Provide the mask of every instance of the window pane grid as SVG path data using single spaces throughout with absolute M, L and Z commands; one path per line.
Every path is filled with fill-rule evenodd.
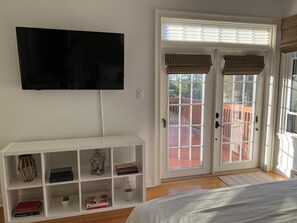
M 203 127 L 204 99 L 204 92 L 205 78 L 203 74 L 190 74 L 192 75 L 184 74 L 175 74 L 169 75 L 168 82 L 168 89 L 169 95 L 168 102 L 169 126 L 168 137 L 169 141 L 168 154 L 168 169 L 170 170 L 194 168 L 201 167 L 203 158 L 201 157 L 203 149 L 203 143 L 202 139 Z
M 252 157 L 254 135 L 255 115 L 256 86 L 257 77 L 256 75 L 232 75 L 224 77 L 224 92 L 223 115 L 222 125 L 224 126 L 222 129 L 221 156 L 221 161 L 224 163 L 229 163 L 245 161 L 250 161 Z
M 222 148 L 223 148 L 221 156 L 222 156 L 222 161 L 224 164 L 227 163 L 238 163 L 243 162 L 250 161 L 252 154 L 252 150 L 248 148 L 253 147 L 253 142 L 251 141 L 244 141 L 246 142 L 236 143 L 224 143 L 222 144 Z
M 293 58 L 292 65 L 292 69 L 291 86 L 290 104 L 290 111 L 293 112 L 297 112 L 297 58 Z

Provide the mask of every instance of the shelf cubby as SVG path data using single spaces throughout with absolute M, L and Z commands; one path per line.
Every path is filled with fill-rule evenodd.
M 82 206 L 81 206 L 83 211 L 96 211 L 112 207 L 112 180 L 110 179 L 106 179 L 104 180 L 99 180 L 88 182 L 82 182 L 81 185 L 82 202 Z M 106 194 L 110 199 L 110 203 L 109 207 L 100 208 L 92 210 L 86 210 L 86 202 L 85 204 L 86 197 L 91 196 L 100 196 L 104 194 Z
M 134 161 L 137 165 L 139 169 L 139 173 L 133 174 L 128 174 L 131 175 L 141 175 L 143 172 L 143 150 L 137 145 L 133 146 L 127 147 L 114 147 L 113 150 L 113 164 L 114 162 L 113 175 L 115 177 L 124 177 L 127 175 L 117 175 L 115 166 L 118 164 L 129 163 L 133 163 Z
M 19 160 L 19 156 L 8 156 L 4 158 L 4 160 L 5 168 L 9 170 L 10 171 L 6 173 L 6 177 L 7 181 L 6 180 L 7 188 L 8 190 L 12 190 L 26 188 L 38 187 L 42 186 L 42 181 L 41 160 L 41 155 L 39 154 L 33 154 L 32 156 L 35 161 L 37 173 L 37 177 L 32 180 L 32 181 L 28 182 L 24 182 L 24 179 L 18 169 Z
M 49 216 L 62 215 L 73 213 L 80 211 L 79 194 L 79 184 L 77 183 L 70 183 L 72 184 L 59 185 L 47 186 L 46 189 L 46 194 L 47 200 L 48 214 Z M 62 200 L 64 196 L 68 196 L 70 197 L 69 206 L 65 207 L 62 206 Z
M 35 187 L 33 188 L 20 189 L 10 190 L 7 192 L 7 196 L 9 205 L 8 211 L 8 215 L 11 221 L 23 221 L 30 222 L 29 218 L 30 219 L 36 219 L 44 217 L 44 205 L 43 192 L 43 188 L 41 187 Z M 41 210 L 39 215 L 23 217 L 14 217 L 14 210 L 18 203 L 21 202 L 29 201 L 33 201 L 34 200 L 40 200 L 42 203 Z
M 135 204 L 144 202 L 144 194 L 143 189 L 142 189 L 144 185 L 143 182 L 143 176 L 141 175 L 127 175 L 124 177 L 114 179 L 114 205 L 115 207 L 122 206 L 134 206 Z M 133 187 L 133 199 L 130 201 L 125 200 L 124 193 L 124 186 L 125 182 L 129 177 L 131 182 L 132 182 Z
M 57 152 L 45 153 L 44 164 L 45 162 L 45 183 L 48 184 L 67 184 L 78 181 L 78 158 L 77 151 L 65 151 L 63 152 Z M 52 183 L 49 182 L 50 173 L 51 169 L 58 168 L 64 168 L 66 167 L 71 167 L 74 175 L 73 180 L 74 181 L 64 181 Z
M 101 148 L 101 150 L 105 155 L 105 159 L 104 166 L 105 172 L 101 175 L 97 175 L 91 174 L 91 165 L 90 160 L 95 152 L 96 149 L 87 150 L 83 150 L 79 151 L 80 163 L 80 177 L 81 181 L 90 181 L 102 179 L 110 179 L 111 177 L 111 152 L 110 148 Z

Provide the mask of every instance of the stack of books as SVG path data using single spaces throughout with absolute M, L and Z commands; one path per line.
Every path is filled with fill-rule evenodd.
M 95 195 L 87 196 L 86 199 L 86 209 L 89 210 L 108 207 L 110 206 L 110 201 L 107 194 L 104 194 L 99 196 Z
M 74 176 L 73 174 L 72 167 L 65 167 L 63 168 L 57 168 L 51 169 L 50 174 L 49 182 L 51 183 L 67 181 L 72 181 Z
M 17 217 L 24 217 L 28 216 L 39 215 L 40 213 L 41 205 L 41 201 L 30 201 L 26 202 L 22 202 L 18 203 L 14 211 L 14 216 Z
M 117 175 L 123 175 L 128 174 L 139 173 L 139 169 L 137 163 L 133 162 L 134 163 L 130 163 L 118 164 L 116 166 L 116 171 Z

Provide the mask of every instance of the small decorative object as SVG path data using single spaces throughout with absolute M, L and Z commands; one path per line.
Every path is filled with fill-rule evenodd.
M 110 206 L 110 202 L 109 198 L 107 194 L 104 194 L 100 195 L 95 195 L 87 196 L 86 199 L 86 209 L 89 210 L 95 209 L 108 207 Z
M 105 154 L 100 149 L 96 149 L 94 155 L 93 153 L 93 157 L 89 160 L 91 164 L 91 174 L 94 175 L 102 175 L 105 171 L 104 166 L 105 158 Z
M 24 181 L 25 182 L 29 182 L 33 180 L 37 175 L 36 164 L 34 159 L 32 155 L 28 154 L 27 155 L 23 155 L 19 156 L 19 160 L 18 169 L 21 174 L 22 174 Z
M 73 170 L 72 172 L 72 167 L 64 167 L 60 168 L 54 168 L 50 170 L 50 173 L 49 182 L 52 183 L 67 181 L 72 181 L 74 177 Z
M 131 202 L 129 201 L 133 200 L 134 192 L 135 187 L 134 186 L 130 178 L 131 177 L 129 177 L 125 179 L 124 188 L 124 198 L 125 200 Z
M 62 200 L 62 205 L 63 207 L 67 207 L 69 204 L 70 197 L 68 196 L 64 196 Z

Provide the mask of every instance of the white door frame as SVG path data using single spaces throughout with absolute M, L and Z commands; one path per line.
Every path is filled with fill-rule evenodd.
M 167 134 L 168 128 L 168 123 L 166 128 L 163 127 L 163 123 L 160 123 L 160 139 L 161 151 L 160 155 L 161 163 L 161 179 L 193 175 L 202 174 L 207 174 L 211 172 L 211 159 L 212 147 L 211 134 L 203 134 L 203 166 L 195 168 L 179 170 L 168 170 L 168 158 L 167 152 L 168 144 Z M 211 55 L 212 58 L 215 58 L 214 54 L 214 50 L 209 50 L 198 48 L 188 48 L 186 47 L 182 49 L 171 47 L 166 48 L 162 48 L 161 53 L 161 63 L 160 90 L 160 109 L 161 119 L 165 119 L 169 124 L 167 111 L 168 103 L 168 76 L 166 72 L 165 64 L 164 60 L 165 54 L 169 53 L 190 54 L 204 54 Z M 204 133 L 208 133 L 212 131 L 212 122 L 211 122 L 213 110 L 212 100 L 213 96 L 213 79 L 214 75 L 213 73 L 215 69 L 211 68 L 210 72 L 207 74 L 205 74 L 205 85 L 204 98 L 205 104 L 204 109 L 203 120 L 205 120 L 203 129 Z
M 270 58 L 266 57 L 265 62 L 267 70 L 267 74 L 264 78 L 264 106 L 262 124 L 262 131 L 261 148 L 260 165 L 261 168 L 267 170 L 272 170 L 273 153 L 275 126 L 277 92 L 279 60 L 279 50 L 276 50 L 277 40 L 276 36 L 277 32 L 277 25 L 280 24 L 280 20 L 272 18 L 263 18 L 226 15 L 206 14 L 186 12 L 165 10 L 156 9 L 155 12 L 155 71 L 154 69 L 155 76 L 154 117 L 154 146 L 152 159 L 154 163 L 154 169 L 152 179 L 148 179 L 150 185 L 159 185 L 161 182 L 161 158 L 160 160 L 161 152 L 160 125 L 162 124 L 160 110 L 160 84 L 161 62 L 161 47 L 162 43 L 161 38 L 161 17 L 184 18 L 189 19 L 212 20 L 223 21 L 244 22 L 255 23 L 270 24 L 273 28 L 273 33 L 271 46 L 263 49 L 271 53 Z M 224 48 L 225 44 L 208 45 L 210 44 L 195 44 L 195 46 L 208 47 L 212 49 L 219 49 Z M 253 49 L 258 50 L 260 49 L 254 46 L 234 45 L 234 47 L 229 44 L 228 49 L 232 48 L 243 49 Z M 214 173 L 213 161 L 211 168 L 211 173 Z M 186 43 L 187 46 L 194 46 L 190 43 Z

